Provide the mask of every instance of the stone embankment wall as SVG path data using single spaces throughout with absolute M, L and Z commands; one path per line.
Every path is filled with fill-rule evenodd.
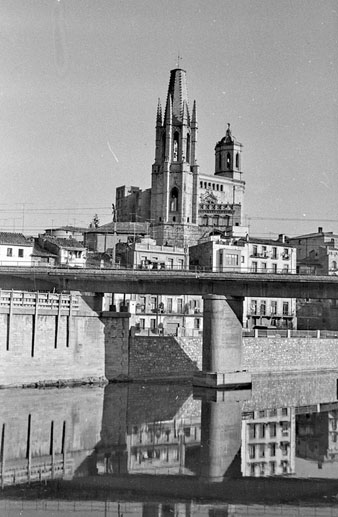
M 131 334 L 128 345 L 124 344 L 125 348 L 119 359 L 120 348 L 118 344 L 113 344 L 114 340 L 109 342 L 118 349 L 117 358 L 114 362 L 115 367 L 110 369 L 107 378 L 111 380 L 120 380 L 123 376 L 126 380 L 191 378 L 194 372 L 202 367 L 202 338 L 187 338 L 139 336 Z M 338 339 L 292 338 L 243 338 L 243 368 L 253 373 L 268 372 L 285 372 L 332 369 L 338 367 Z
M 43 386 L 106 382 L 105 355 L 106 344 L 110 339 L 105 332 L 108 327 L 117 351 L 122 348 L 121 342 L 125 341 L 128 349 L 128 333 L 123 332 L 127 318 L 118 313 L 110 314 L 107 320 L 106 313 L 100 313 L 100 300 L 95 297 L 82 297 L 76 294 L 70 295 L 51 293 L 0 292 L 0 387 Z
M 269 371 L 280 372 L 300 370 L 308 370 L 329 369 L 338 368 L 338 339 L 332 338 L 325 339 L 307 338 L 243 338 L 243 367 L 253 372 L 262 372 Z

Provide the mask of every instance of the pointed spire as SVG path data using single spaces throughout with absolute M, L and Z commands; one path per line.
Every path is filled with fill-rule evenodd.
M 189 123 L 189 116 L 187 102 L 186 100 L 183 100 L 182 121 L 184 125 Z
M 160 98 L 158 98 L 157 113 L 156 122 L 156 126 L 162 126 L 162 109 L 161 105 Z
M 192 114 L 192 124 L 197 124 L 197 113 L 196 106 L 196 102 L 194 99 Z

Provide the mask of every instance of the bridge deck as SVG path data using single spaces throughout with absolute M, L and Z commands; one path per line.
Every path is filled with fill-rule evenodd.
M 338 276 L 311 276 L 291 274 L 252 273 L 232 272 L 223 273 L 158 270 L 148 271 L 128 269 L 77 269 L 34 267 L 1 267 L 0 272 L 0 288 L 6 289 L 75 291 L 105 293 L 103 292 L 176 295 L 187 294 L 194 295 L 217 294 L 242 297 L 253 296 L 257 297 L 328 298 L 338 299 Z

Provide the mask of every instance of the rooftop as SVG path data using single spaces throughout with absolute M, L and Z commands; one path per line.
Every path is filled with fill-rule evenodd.
M 1 232 L 0 233 L 0 244 L 27 246 L 33 246 L 33 244 L 32 240 L 26 237 L 21 233 Z

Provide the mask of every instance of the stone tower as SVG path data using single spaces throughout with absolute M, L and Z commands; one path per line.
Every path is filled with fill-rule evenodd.
M 234 180 L 242 180 L 241 160 L 242 146 L 232 134 L 229 122 L 228 125 L 225 136 L 215 145 L 215 175 L 225 177 Z
M 196 102 L 194 102 L 191 116 L 189 111 L 186 78 L 186 71 L 180 68 L 171 70 L 165 112 L 163 118 L 160 99 L 158 103 L 156 123 L 156 142 L 155 159 L 152 169 L 151 208 L 151 219 L 154 232 L 158 244 L 169 244 L 184 246 L 194 241 L 194 235 L 198 233 L 198 183 L 199 169 L 196 158 L 197 127 Z

